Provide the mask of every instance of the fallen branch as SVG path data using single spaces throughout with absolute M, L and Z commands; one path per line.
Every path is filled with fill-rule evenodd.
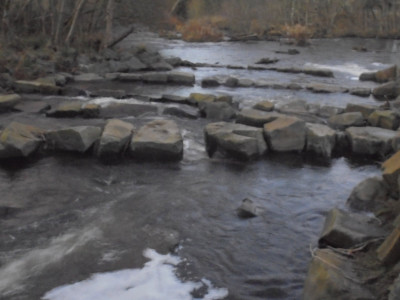
M 132 33 L 134 30 L 134 26 L 131 26 L 129 29 L 118 37 L 107 45 L 107 48 L 111 48 L 118 44 L 119 43 Z

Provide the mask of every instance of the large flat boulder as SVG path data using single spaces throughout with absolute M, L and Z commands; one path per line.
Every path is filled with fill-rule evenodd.
M 46 113 L 46 116 L 50 117 L 61 118 L 73 118 L 78 116 L 81 115 L 83 102 L 77 101 L 67 101 L 69 102 L 64 102 L 60 104 L 55 108 L 50 110 Z
M 37 93 L 49 95 L 57 95 L 61 93 L 61 88 L 57 86 L 54 84 L 49 83 L 40 81 L 32 81 L 20 80 L 14 82 L 14 88 L 15 92 L 20 93 Z
M 315 93 L 344 93 L 348 91 L 348 89 L 346 88 L 330 84 L 317 83 L 313 83 L 306 86 L 306 89 L 311 91 Z
M 194 84 L 196 79 L 195 78 L 194 74 L 186 72 L 176 71 L 172 71 L 168 73 L 168 82 L 175 84 L 189 85 L 193 85 Z
M 349 127 L 360 126 L 365 126 L 366 122 L 361 112 L 351 112 L 349 113 L 345 113 L 331 116 L 328 120 L 328 123 L 332 128 L 340 130 L 344 130 Z
M 134 158 L 150 160 L 180 160 L 183 156 L 183 138 L 177 125 L 174 121 L 168 120 L 157 120 L 149 123 L 140 128 L 137 133 L 133 137 L 130 146 L 130 153 Z
M 354 154 L 358 154 L 370 156 L 376 156 L 383 157 L 392 151 L 392 140 L 396 137 L 396 132 L 391 130 L 381 128 L 373 127 L 351 127 L 346 129 L 345 133 L 350 143 L 351 150 Z
M 112 103 L 108 105 L 101 108 L 100 113 L 100 117 L 107 118 L 116 118 L 132 116 L 136 117 L 147 114 L 158 114 L 158 109 L 156 105 L 136 103 Z
M 7 111 L 13 109 L 16 105 L 20 103 L 21 99 L 21 97 L 17 94 L 11 94 L 7 95 L 0 95 L 0 112 Z
M 345 111 L 347 113 L 354 112 L 358 112 L 362 113 L 363 117 L 366 119 L 368 118 L 370 114 L 371 114 L 378 109 L 378 107 L 373 105 L 361 104 L 351 104 L 351 103 L 347 105 Z
M 370 114 L 368 118 L 368 122 L 371 126 L 394 130 L 398 129 L 398 128 L 400 124 L 400 116 L 397 112 L 390 110 L 377 110 Z
M 199 109 L 201 114 L 208 119 L 216 121 L 228 121 L 234 119 L 236 115 L 236 111 L 235 110 L 229 103 L 225 102 L 218 102 L 214 101 L 216 102 L 203 102 L 199 103 Z
M 237 114 L 237 118 L 236 122 L 242 124 L 250 126 L 259 127 L 263 127 L 264 125 L 265 124 L 273 121 L 280 117 L 284 116 L 283 115 L 278 113 L 272 112 L 267 112 L 256 109 L 243 109 Z
M 371 239 L 383 236 L 385 234 L 379 228 L 377 224 L 373 225 L 372 219 L 364 215 L 346 212 L 336 208 L 330 211 L 327 216 L 325 222 L 319 241 L 319 244 L 323 246 L 329 246 L 337 248 L 349 248 Z
M 100 140 L 97 150 L 97 154 L 100 158 L 105 160 L 114 159 L 123 153 L 127 149 L 135 127 L 131 124 L 117 119 L 112 119 L 107 121 L 102 134 Z
M 0 158 L 27 157 L 34 153 L 38 148 L 43 141 L 43 131 L 36 127 L 16 122 L 12 122 L 3 130 L 0 136 Z
M 357 185 L 352 191 L 348 199 L 347 198 L 347 203 L 352 209 L 356 210 L 365 211 L 369 211 L 373 212 L 382 207 L 386 200 L 389 193 L 387 186 L 381 177 L 371 177 L 364 180 Z
M 76 126 L 53 131 L 47 132 L 45 136 L 47 145 L 49 149 L 55 150 L 70 151 L 83 153 L 93 146 L 94 143 L 99 140 L 101 133 L 101 128 L 93 126 Z
M 312 152 L 316 154 L 326 158 L 330 158 L 336 143 L 336 132 L 328 126 L 320 124 L 306 123 L 306 137 L 307 143 L 306 148 L 307 152 Z
M 371 294 L 360 282 L 358 274 L 360 270 L 356 271 L 356 265 L 352 260 L 333 251 L 328 249 L 318 249 L 313 254 L 313 258 L 310 264 L 304 288 L 303 295 L 303 300 L 336 300 L 341 299 L 364 300 L 371 300 L 376 299 L 376 296 Z
M 207 125 L 204 132 L 205 132 L 206 149 L 209 156 L 212 157 L 217 150 L 223 153 L 242 160 L 248 160 L 262 156 L 267 150 L 267 146 L 263 136 L 263 131 L 259 128 L 238 124 L 223 122 L 216 123 L 212 123 Z
M 306 133 L 305 122 L 295 117 L 280 117 L 275 120 L 264 125 L 264 135 L 271 150 L 279 152 L 283 152 L 296 151 L 300 152 L 304 149 L 306 140 Z

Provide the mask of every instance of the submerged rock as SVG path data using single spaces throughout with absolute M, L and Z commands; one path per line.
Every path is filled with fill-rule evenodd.
M 223 122 L 216 123 L 212 123 L 207 125 L 205 129 L 205 133 L 206 149 L 209 156 L 212 157 L 217 150 L 237 158 L 239 159 L 248 160 L 262 156 L 267 150 L 267 146 L 263 136 L 262 129 L 239 124 L 235 124 Z
M 307 152 L 312 152 L 326 158 L 330 158 L 336 143 L 336 132 L 327 126 L 320 124 L 316 124 L 306 123 L 306 136 L 307 144 L 306 146 Z
M 101 132 L 101 128 L 93 126 L 76 126 L 53 131 L 50 131 L 45 134 L 47 146 L 51 149 L 54 150 L 70 151 L 83 153 L 93 146 L 94 143 L 100 138 Z
M 176 122 L 169 120 L 157 120 L 149 123 L 140 128 L 137 133 L 133 137 L 130 146 L 130 153 L 134 158 L 152 160 L 181 160 L 183 156 L 183 139 Z
M 17 122 L 12 122 L 3 130 L 0 136 L 0 158 L 27 157 L 34 153 L 38 148 L 43 141 L 43 131 L 36 127 L 19 123 Z
M 175 116 L 181 118 L 193 119 L 197 119 L 199 116 L 199 110 L 191 106 L 185 105 L 186 106 L 172 107 L 168 107 L 164 109 L 163 114 L 166 115 Z
M 293 117 L 280 117 L 275 120 L 271 122 L 264 125 L 264 135 L 271 150 L 279 152 L 284 152 L 295 151 L 300 152 L 304 149 L 306 140 L 306 133 L 305 122 L 297 118 Z
M 132 124 L 116 119 L 112 119 L 107 122 L 104 129 L 102 134 L 100 140 L 97 150 L 97 156 L 104 160 L 115 159 L 124 152 L 127 148 L 134 130 L 134 126 Z

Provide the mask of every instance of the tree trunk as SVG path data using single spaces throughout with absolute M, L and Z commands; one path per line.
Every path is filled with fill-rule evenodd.
M 113 20 L 114 4 L 114 0 L 108 0 L 106 11 L 106 27 L 102 43 L 102 49 L 107 48 L 112 39 L 112 28 Z
M 53 42 L 54 40 L 54 44 L 58 45 L 60 40 L 60 36 L 61 28 L 63 23 L 63 19 L 65 6 L 65 0 L 59 0 L 59 5 L 57 9 L 57 21 Z
M 75 7 L 72 18 L 72 22 L 70 28 L 70 29 L 65 40 L 66 45 L 69 46 L 72 37 L 75 30 L 77 20 L 82 7 L 85 1 L 86 0 L 78 0 L 78 1 Z

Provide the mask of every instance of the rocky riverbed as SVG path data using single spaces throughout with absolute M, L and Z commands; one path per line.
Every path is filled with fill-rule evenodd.
M 400 138 L 398 67 L 363 69 L 353 81 L 321 61 L 299 66 L 281 57 L 251 57 L 252 63 L 245 65 L 247 58 L 235 64 L 231 61 L 213 62 L 166 55 L 187 45 L 170 45 L 163 55 L 149 49 L 152 43 L 160 43 L 159 39 L 151 38 L 148 49 L 136 46 L 107 51 L 102 57 L 78 56 L 79 71 L 75 74 L 57 73 L 31 81 L 8 80 L 1 85 L 7 92 L 0 96 L 1 123 L 0 152 L 2 167 L 10 176 L 3 188 L 9 189 L 20 181 L 24 184 L 32 184 L 35 199 L 44 193 L 44 200 L 34 200 L 20 189 L 15 195 L 9 190 L 0 204 L 1 219 L 4 229 L 0 274 L 9 277 L 9 281 L 0 281 L 0 292 L 7 299 L 39 299 L 48 291 L 56 286 L 84 279 L 93 272 L 102 272 L 129 267 L 141 267 L 143 260 L 140 255 L 143 247 L 151 247 L 160 252 L 186 253 L 194 265 L 181 267 L 182 278 L 193 279 L 209 272 L 198 260 L 213 261 L 212 253 L 216 253 L 215 269 L 224 269 L 211 280 L 229 291 L 228 299 L 299 298 L 302 293 L 305 299 L 397 299 L 398 249 L 398 181 Z M 280 270 L 289 267 L 295 249 L 289 245 L 296 242 L 296 227 L 318 225 L 327 216 L 317 247 L 303 244 L 296 261 L 302 261 L 296 271 Z M 322 181 L 335 183 L 333 190 L 343 184 L 346 188 L 339 192 L 323 192 L 322 197 L 342 197 L 324 202 L 324 208 L 313 207 L 310 212 L 299 212 L 308 193 L 317 193 L 319 172 L 328 173 Z M 12 176 L 42 170 L 52 176 L 64 168 L 72 174 L 60 175 L 69 185 L 61 192 L 56 180 L 49 178 L 52 188 L 42 190 L 37 185 L 46 185 L 46 178 L 17 181 Z M 96 200 L 113 219 L 129 219 L 127 227 L 120 225 L 122 232 L 136 232 L 133 241 L 117 234 L 118 227 L 96 220 L 104 216 L 95 208 Z M 32 261 L 40 254 L 40 239 L 50 248 L 59 245 L 59 257 L 40 268 Z M 280 225 L 279 194 L 287 201 L 285 219 L 297 210 L 300 223 Z M 207 237 L 214 240 L 207 251 L 195 250 L 203 240 L 194 232 L 202 229 L 187 223 L 196 221 L 209 230 Z M 63 263 L 77 259 L 83 272 L 68 270 L 64 280 L 61 275 L 50 280 L 45 274 L 59 274 Z M 63 251 L 61 245 L 70 244 L 73 248 L 84 245 L 83 256 L 87 258 L 87 264 Z M 255 219 L 244 221 L 234 213 L 223 212 L 227 204 L 231 212 L 236 211 L 243 199 L 250 197 L 243 208 Z M 84 224 L 93 226 L 86 241 L 75 240 L 74 235 L 86 239 L 75 230 Z M 96 257 L 113 250 L 116 258 L 101 266 Z M 140 202 L 141 197 L 168 213 L 154 212 L 147 221 L 142 217 L 155 209 Z M 265 43 L 258 47 L 275 52 L 285 50 L 286 45 Z M 84 176 L 96 177 L 97 171 L 113 174 L 110 178 L 100 173 L 100 183 L 88 184 Z M 282 261 L 257 272 L 260 259 L 278 261 L 280 256 Z M 311 245 L 319 228 L 300 233 Z M 244 236 L 255 234 L 263 243 L 252 251 L 244 249 L 257 241 Z M 223 248 L 218 239 L 235 244 L 236 255 Z M 216 232 L 197 218 L 210 218 L 216 222 Z M 130 195 L 135 199 L 136 207 L 147 207 L 131 214 Z M 241 172 L 260 176 L 255 186 Z M 353 161 L 355 172 L 341 165 L 344 160 Z M 48 281 L 37 291 L 32 287 L 42 278 Z M 18 264 L 27 267 L 26 277 L 19 274 Z M 237 47 L 257 49 L 257 45 L 238 43 Z M 181 183 L 188 186 L 188 192 L 175 190 Z M 304 270 L 311 256 L 311 263 L 306 281 Z M 273 192 L 259 187 L 270 181 Z M 124 184 L 133 184 L 138 191 L 130 192 Z M 262 250 L 270 243 L 276 243 L 271 252 Z M 209 286 L 205 284 L 198 297 L 204 297 Z M 133 46 L 140 34 L 125 42 Z M 384 161 L 382 177 L 376 165 Z M 244 223 L 255 226 L 254 231 L 243 227 Z M 266 194 L 274 197 L 275 201 L 263 200 Z M 266 232 L 278 238 L 260 237 Z M 290 187 L 290 181 L 297 181 L 300 186 Z M 351 213 L 343 204 L 347 197 Z M 108 192 L 117 200 L 109 202 Z M 337 178 L 329 177 L 330 167 Z M 211 184 L 206 176 L 211 176 L 216 183 Z M 63 234 L 72 230 L 73 234 L 67 238 Z M 167 203 L 159 204 L 161 198 L 168 199 Z M 237 289 L 244 280 L 245 289 Z M 183 219 L 178 224 L 169 219 Z M 233 255 L 234 264 L 226 262 Z M 292 192 L 284 193 L 287 184 Z M 254 190 L 245 188 L 246 181 Z M 31 233 L 38 241 L 29 240 Z M 154 197 L 146 195 L 154 189 Z M 193 192 L 193 199 L 184 201 Z M 193 231 L 183 228 L 186 223 Z M 238 286 L 228 284 L 232 279 Z M 246 257 L 254 253 L 254 260 Z M 128 253 L 127 246 L 135 253 Z

